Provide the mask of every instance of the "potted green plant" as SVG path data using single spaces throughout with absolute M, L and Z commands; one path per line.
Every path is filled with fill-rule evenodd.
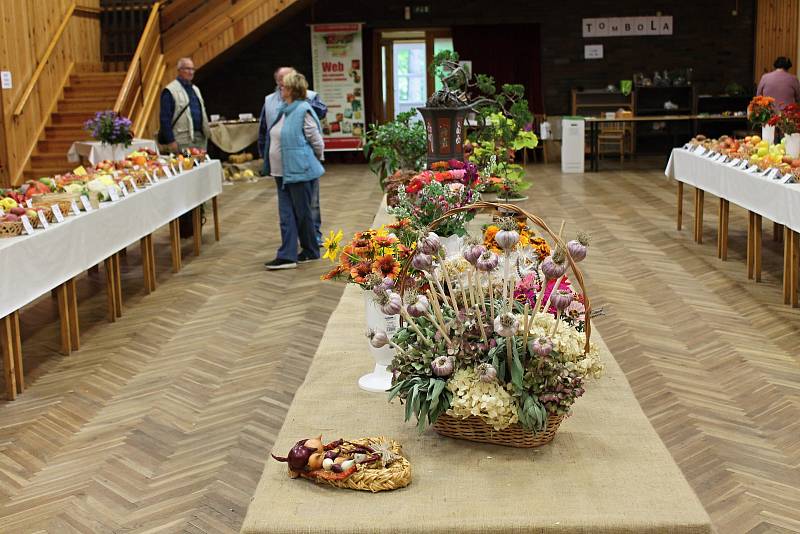
M 531 148 L 535 148 L 538 144 L 538 138 L 533 132 L 521 127 L 516 120 L 498 112 L 489 114 L 486 118 L 484 127 L 476 131 L 472 137 L 473 151 L 469 159 L 477 165 L 483 175 L 488 177 L 485 192 L 496 193 L 506 201 L 524 200 L 522 192 L 531 185 L 524 179 L 525 171 L 523 166 L 515 163 L 515 151 Z
M 395 173 L 407 171 L 409 178 L 421 170 L 424 164 L 426 152 L 426 134 L 423 124 L 417 120 L 413 120 L 416 115 L 416 109 L 399 114 L 395 120 L 379 125 L 375 124 L 371 125 L 366 135 L 364 146 L 364 153 L 368 160 L 370 170 L 377 175 L 382 189 L 386 189 L 387 179 Z

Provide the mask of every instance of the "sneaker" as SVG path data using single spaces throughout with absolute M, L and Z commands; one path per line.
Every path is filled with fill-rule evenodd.
M 305 252 L 301 252 L 298 256 L 298 263 L 306 263 L 311 261 L 315 261 L 321 258 L 318 258 L 320 257 L 314 258 L 307 256 Z
M 267 270 L 271 270 L 292 269 L 297 267 L 297 263 L 292 261 L 277 258 L 273 260 L 264 264 Z

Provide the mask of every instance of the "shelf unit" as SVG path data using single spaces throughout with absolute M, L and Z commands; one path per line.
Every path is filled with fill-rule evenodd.
M 633 113 L 636 105 L 636 96 L 634 92 L 626 95 L 619 91 L 609 91 L 604 89 L 579 91 L 574 88 L 571 93 L 572 105 L 572 115 L 591 116 L 603 116 L 605 112 L 617 112 L 620 108 Z M 632 123 L 624 124 L 625 131 L 629 132 L 629 141 L 627 151 L 624 147 L 623 150 L 633 154 L 636 150 L 635 127 Z

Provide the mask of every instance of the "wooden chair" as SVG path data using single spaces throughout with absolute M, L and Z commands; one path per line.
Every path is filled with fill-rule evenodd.
M 632 123 L 628 122 L 612 122 L 608 123 L 601 123 L 598 135 L 598 155 L 601 159 L 604 152 L 607 153 L 619 154 L 620 159 L 620 163 L 624 163 L 624 157 L 625 153 L 632 154 L 633 150 L 633 132 Z M 622 112 L 617 114 L 618 118 L 621 114 L 627 115 L 631 112 Z

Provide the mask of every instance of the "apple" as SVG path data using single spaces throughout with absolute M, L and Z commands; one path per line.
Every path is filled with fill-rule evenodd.
M 761 140 L 760 136 L 756 135 L 752 135 L 754 136 L 750 136 L 749 141 L 754 144 L 757 144 L 762 141 Z
M 757 150 L 756 155 L 759 157 L 763 157 L 767 155 L 769 151 L 767 147 L 765 146 L 760 146 Z

